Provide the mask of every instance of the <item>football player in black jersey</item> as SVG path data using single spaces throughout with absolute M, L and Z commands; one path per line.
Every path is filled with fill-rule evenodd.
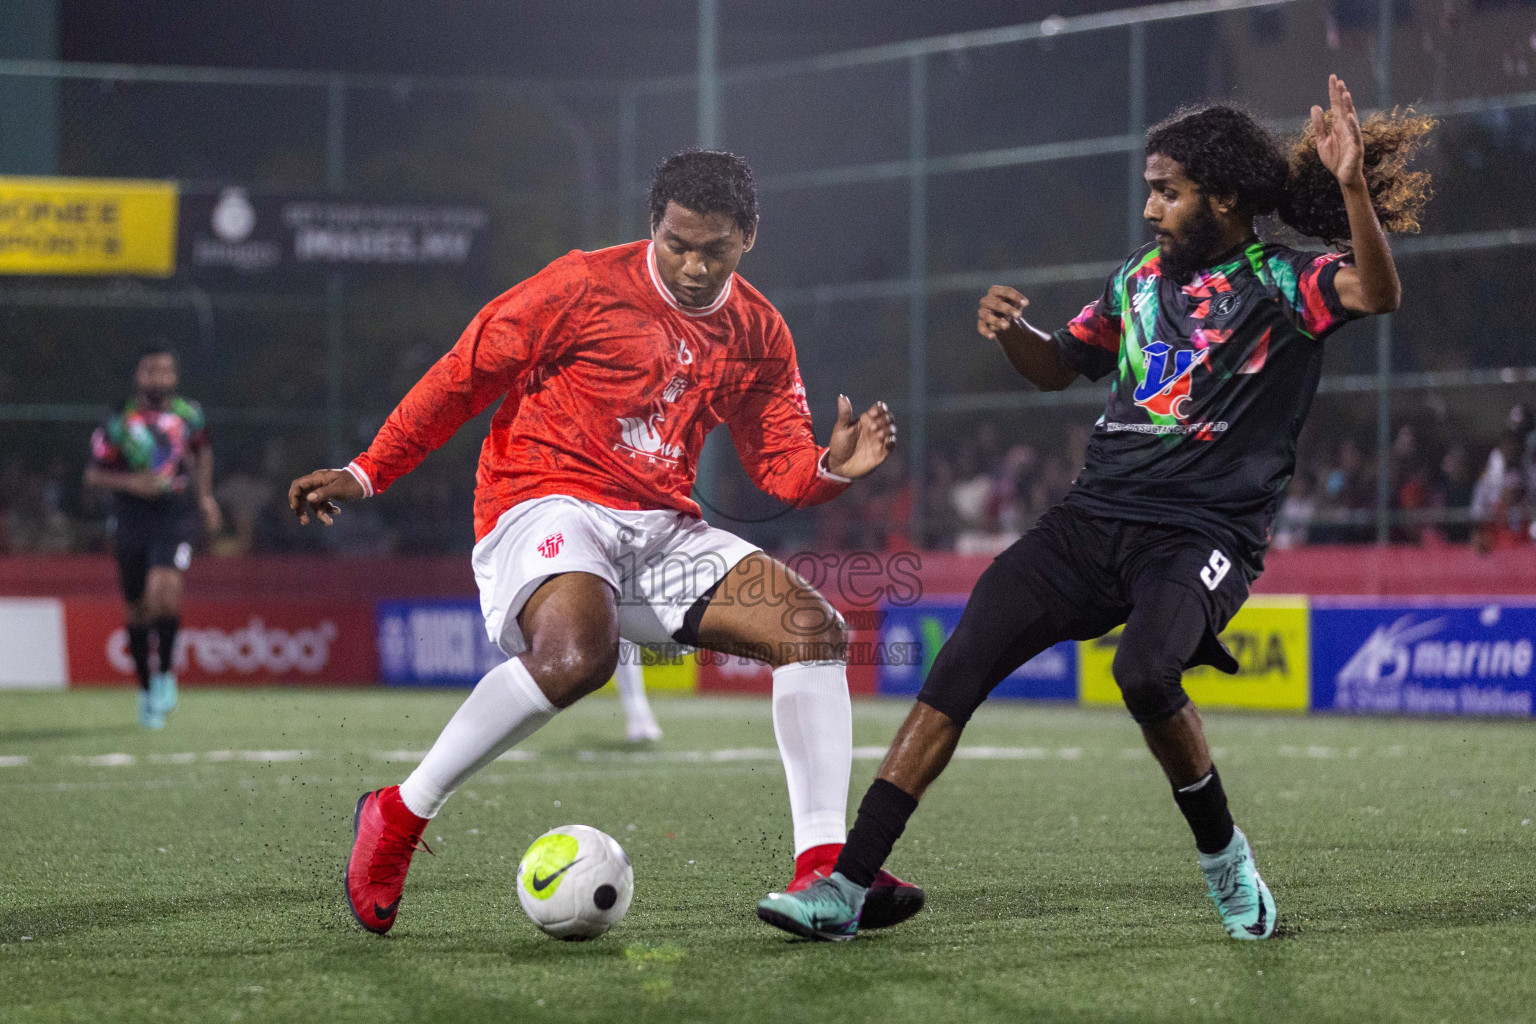
M 1393 311 L 1401 289 L 1385 233 L 1417 229 L 1429 176 L 1405 168 L 1431 122 L 1415 116 L 1376 115 L 1361 125 L 1345 83 L 1331 75 L 1329 111 L 1316 107 L 1289 154 L 1250 115 L 1227 106 L 1182 110 L 1148 132 L 1145 178 L 1150 191 L 1144 213 L 1156 240 L 1133 254 L 1075 320 L 1051 335 L 1024 321 L 1028 300 L 1013 288 L 994 286 L 980 301 L 977 325 L 1023 377 L 1045 391 L 1116 373 L 1116 385 L 1089 445 L 1087 463 L 1064 501 L 990 565 L 974 589 L 956 631 L 945 643 L 863 802 L 834 874 L 797 894 L 773 894 L 758 905 L 761 919 L 799 935 L 827 939 L 854 938 L 862 897 L 926 790 L 947 765 L 968 719 L 1000 680 L 1059 640 L 1089 640 L 1125 624 L 1113 665 L 1115 679 L 1191 828 L 1211 896 L 1229 936 L 1260 940 L 1273 934 L 1277 911 L 1242 831 L 1236 828 L 1197 713 L 1182 687 L 1182 671 L 1200 664 L 1235 673 L 1237 664 L 1217 636 L 1243 602 L 1261 569 L 1270 527 L 1294 468 L 1296 441 L 1318 384 L 1325 336 L 1351 318 Z M 1342 245 L 1342 252 L 1303 252 L 1258 240 L 1254 218 L 1273 213 L 1303 235 Z

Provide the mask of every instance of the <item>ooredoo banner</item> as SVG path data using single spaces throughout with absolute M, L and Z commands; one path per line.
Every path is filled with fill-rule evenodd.
M 174 662 L 182 682 L 213 684 L 293 683 L 315 685 L 376 683 L 378 676 L 373 605 L 365 602 L 302 602 L 247 600 L 226 602 L 193 600 L 184 607 Z M 71 686 L 129 682 L 135 675 L 120 601 L 81 598 L 64 601 Z
M 1313 608 L 1313 649 L 1312 710 L 1319 711 L 1469 715 L 1532 716 L 1536 680 L 1536 602 L 1489 599 L 1463 603 L 1389 603 L 1318 599 Z

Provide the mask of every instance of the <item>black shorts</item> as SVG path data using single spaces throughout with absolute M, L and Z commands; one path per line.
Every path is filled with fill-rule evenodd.
M 114 544 L 122 593 L 128 603 L 138 602 L 144 596 L 148 571 L 155 567 L 166 567 L 184 571 L 189 567 L 197 528 L 196 521 L 190 515 L 119 516 Z
M 1166 719 L 1187 704 L 1180 680 L 1183 670 L 1203 663 L 1234 674 L 1239 666 L 1217 637 L 1246 599 L 1251 582 L 1236 551 L 1188 528 L 1101 518 L 1059 505 L 1049 511 L 1031 531 L 998 556 L 976 584 L 957 629 L 937 655 L 918 699 L 963 723 L 1001 680 L 1034 656 L 1063 640 L 1092 640 L 1123 624 L 1127 627 L 1116 655 L 1115 674 L 1134 717 L 1145 724 Z

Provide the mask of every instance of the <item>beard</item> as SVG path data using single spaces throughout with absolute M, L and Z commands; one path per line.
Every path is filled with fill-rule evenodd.
M 1182 235 L 1160 247 L 1160 261 L 1162 272 L 1172 279 L 1181 281 L 1187 279 L 1196 271 L 1204 268 L 1215 254 L 1221 239 L 1221 228 L 1212 210 L 1208 199 L 1204 199 L 1196 208 Z
M 144 388 L 141 393 L 144 399 L 147 404 L 152 407 L 157 408 L 165 404 L 171 394 L 170 389 L 158 388 Z

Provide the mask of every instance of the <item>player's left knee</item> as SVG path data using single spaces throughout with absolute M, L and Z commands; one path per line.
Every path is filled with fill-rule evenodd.
M 797 603 L 793 602 L 786 610 L 783 624 L 786 638 L 780 642 L 772 662 L 776 667 L 803 662 L 847 662 L 850 633 L 846 622 L 839 612 L 818 594 L 811 594 Z
M 1117 652 L 1112 668 L 1114 678 L 1121 691 L 1125 705 L 1135 721 L 1142 726 L 1155 725 L 1173 716 L 1189 702 L 1182 685 L 1182 666 L 1167 659 L 1133 654 L 1123 644 Z

